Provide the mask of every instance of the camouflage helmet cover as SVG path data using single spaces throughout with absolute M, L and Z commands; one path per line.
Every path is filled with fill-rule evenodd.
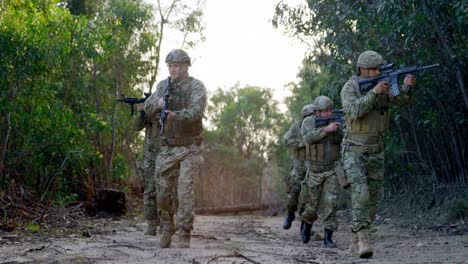
M 322 110 L 323 110 L 334 107 L 333 106 L 333 102 L 329 97 L 325 96 L 318 96 L 314 101 L 313 105 L 315 106 L 315 110 L 321 111 Z
M 313 105 L 311 104 L 307 104 L 309 105 L 306 105 L 302 108 L 301 113 L 303 118 L 304 118 L 313 114 L 316 109 L 317 108 Z
M 188 54 L 188 53 L 181 49 L 174 49 L 170 51 L 166 57 L 165 62 L 168 63 L 176 63 L 187 62 L 191 67 L 191 59 Z
M 369 51 L 362 52 L 359 56 L 357 62 L 357 68 L 361 67 L 364 68 L 376 68 L 383 64 L 384 64 L 384 60 L 380 54 L 374 51 L 368 50 Z

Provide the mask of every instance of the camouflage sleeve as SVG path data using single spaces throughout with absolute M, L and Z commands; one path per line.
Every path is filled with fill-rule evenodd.
M 311 144 L 322 139 L 326 136 L 326 133 L 322 127 L 319 128 L 315 127 L 315 118 L 314 116 L 310 116 L 306 118 L 305 118 L 302 124 L 301 130 L 301 134 L 305 143 L 307 144 Z
M 354 86 L 359 84 L 353 84 L 354 80 L 349 80 L 344 86 L 341 92 L 341 98 L 344 112 L 348 115 L 353 119 L 357 119 L 363 117 L 372 110 L 377 103 L 377 96 L 375 92 L 371 90 L 365 95 L 361 97 L 358 96 Z
M 140 111 L 135 119 L 134 118 L 133 126 L 136 131 L 140 131 L 145 127 L 147 122 L 147 118 L 145 113 L 146 112 L 142 111 L 141 112 Z
M 156 115 L 161 111 L 161 109 L 159 105 L 159 99 L 163 97 L 165 80 L 160 82 L 159 82 L 156 89 L 156 92 L 152 93 L 149 97 L 145 102 L 144 104 L 144 108 L 143 108 L 148 118 L 152 118 Z
M 287 147 L 294 148 L 303 147 L 304 145 L 301 134 L 300 127 L 302 121 L 297 121 L 299 122 L 296 122 L 292 125 L 284 136 L 283 139 L 284 143 Z
M 206 106 L 207 98 L 207 93 L 206 89 L 204 85 L 201 81 L 195 79 L 192 83 L 191 86 L 193 90 L 191 98 L 189 107 L 175 112 L 177 115 L 177 120 L 196 120 L 204 118 L 204 111 Z

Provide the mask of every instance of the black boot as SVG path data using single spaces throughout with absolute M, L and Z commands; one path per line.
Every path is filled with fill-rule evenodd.
M 292 211 L 288 210 L 288 212 L 283 224 L 283 229 L 287 229 L 286 230 L 290 228 L 294 219 L 295 219 L 295 213 Z
M 312 224 L 309 224 L 303 221 L 301 223 L 301 238 L 303 242 L 303 243 L 307 244 L 310 240 L 311 234 Z
M 333 231 L 329 229 L 324 229 L 324 237 L 323 239 L 324 243 L 324 247 L 329 248 L 335 248 L 337 247 L 335 243 L 332 240 Z

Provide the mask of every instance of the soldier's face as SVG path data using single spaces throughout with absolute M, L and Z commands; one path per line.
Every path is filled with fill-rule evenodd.
M 171 78 L 176 81 L 180 81 L 181 79 L 187 75 L 188 71 L 188 63 L 169 63 L 167 64 L 169 73 Z
M 331 117 L 333 114 L 333 109 L 331 108 L 327 108 L 327 109 L 319 111 L 318 110 L 317 116 L 320 117 Z
M 364 78 L 370 78 L 375 77 L 381 74 L 379 68 L 360 68 L 361 70 L 361 76 Z

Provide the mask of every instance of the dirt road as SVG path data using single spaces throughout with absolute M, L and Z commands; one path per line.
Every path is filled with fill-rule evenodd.
M 88 219 L 77 224 L 71 221 L 69 227 L 60 231 L 54 230 L 42 230 L 40 235 L 25 236 L 8 233 L 0 233 L 0 263 L 171 263 L 468 263 L 468 236 L 465 225 L 436 226 L 433 230 L 416 226 L 404 226 L 389 219 L 380 220 L 375 232 L 371 236 L 375 250 L 374 258 L 367 260 L 355 258 L 346 253 L 350 238 L 349 229 L 349 212 L 340 212 L 341 218 L 340 229 L 335 235 L 334 240 L 338 245 L 338 249 L 323 249 L 321 241 L 312 241 L 305 245 L 299 240 L 299 222 L 295 221 L 291 230 L 281 230 L 282 216 L 271 217 L 250 215 L 246 216 L 196 216 L 195 229 L 192 234 L 192 247 L 188 249 L 178 249 L 174 247 L 167 249 L 159 249 L 159 237 L 144 236 L 145 223 L 140 217 L 130 216 L 119 219 Z

